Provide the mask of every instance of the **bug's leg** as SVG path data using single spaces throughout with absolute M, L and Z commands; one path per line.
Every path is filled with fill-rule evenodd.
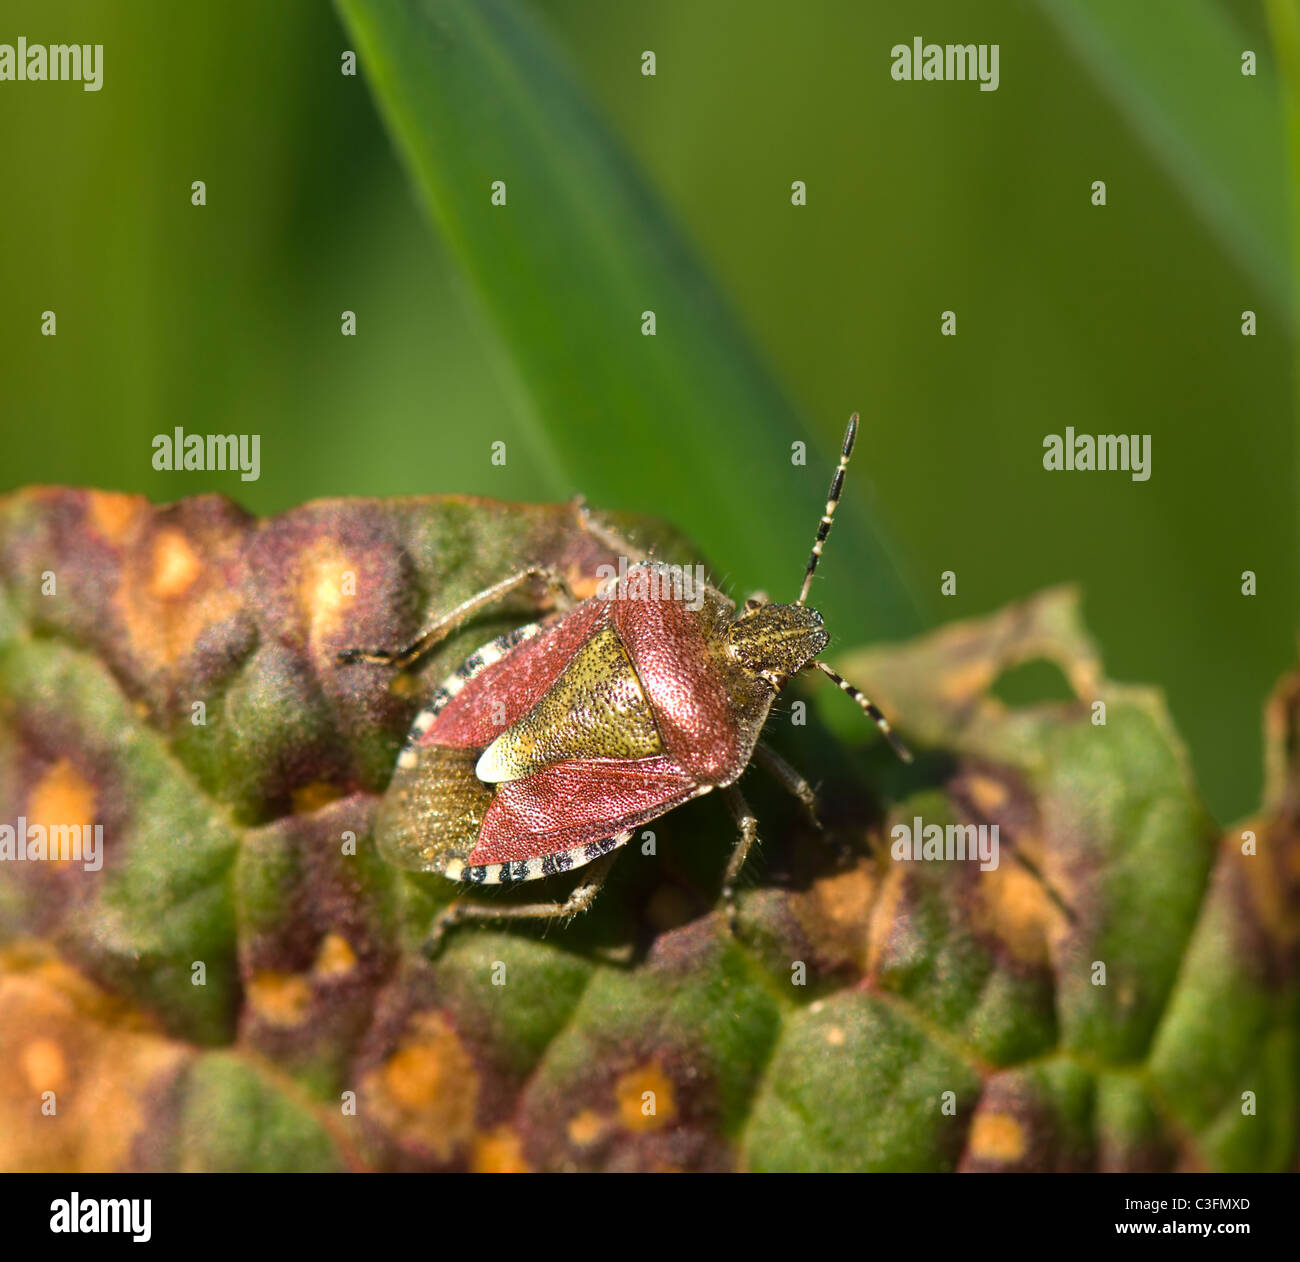
M 341 651 L 336 658 L 340 664 L 364 662 L 400 668 L 408 667 L 434 647 L 438 642 L 484 607 L 503 598 L 530 581 L 541 580 L 546 584 L 558 609 L 565 612 L 577 602 L 567 581 L 559 571 L 549 566 L 529 566 L 477 593 L 429 625 L 418 638 L 403 648 L 394 650 L 353 648 Z
M 615 531 L 597 520 L 580 494 L 572 502 L 580 528 L 617 555 L 625 556 L 630 564 L 649 560 L 649 554 Z
M 443 910 L 434 921 L 424 946 L 425 954 L 431 958 L 438 953 L 448 931 L 456 925 L 471 921 L 493 921 L 571 917 L 588 909 L 605 881 L 619 851 L 614 850 L 591 863 L 584 871 L 583 878 L 564 902 L 538 903 L 503 906 L 472 902 L 455 902 Z
M 740 830 L 740 836 L 734 847 L 724 875 L 721 894 L 729 932 L 735 934 L 737 927 L 737 909 L 735 895 L 735 886 L 752 847 L 757 840 L 757 820 L 744 797 L 734 784 L 723 789 L 723 794 Z
M 753 758 L 789 792 L 804 805 L 813 824 L 819 831 L 823 830 L 817 811 L 817 801 L 815 791 L 801 774 L 770 747 L 760 741 L 754 749 Z

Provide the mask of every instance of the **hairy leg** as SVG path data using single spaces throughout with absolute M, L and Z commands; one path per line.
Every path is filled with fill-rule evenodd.
M 484 921 L 489 922 L 575 916 L 589 908 L 605 881 L 619 851 L 615 850 L 594 861 L 585 869 L 583 878 L 565 901 L 501 906 L 471 902 L 455 902 L 442 911 L 434 921 L 425 944 L 425 953 L 431 957 L 439 951 L 448 931 L 455 926 L 470 921 Z
M 551 566 L 529 566 L 477 593 L 434 621 L 414 641 L 402 648 L 394 650 L 353 648 L 341 651 L 337 659 L 340 664 L 367 662 L 401 669 L 412 665 L 455 629 L 488 605 L 500 600 L 528 582 L 540 580 L 549 588 L 558 609 L 565 610 L 572 607 L 576 599 L 566 579 Z

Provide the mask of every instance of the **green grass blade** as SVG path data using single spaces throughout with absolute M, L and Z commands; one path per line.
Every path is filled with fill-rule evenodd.
M 1300 312 L 1300 7 L 1295 0 L 1267 0 L 1266 7 L 1272 40 L 1281 80 L 1280 90 L 1287 127 L 1287 151 L 1290 192 L 1289 213 L 1290 235 L 1290 284 L 1296 310 Z M 1297 401 L 1300 401 L 1300 319 L 1292 329 L 1296 378 Z
M 1039 0 L 1040 5 L 1161 165 L 1258 290 L 1282 311 L 1290 314 L 1290 293 L 1283 264 L 1287 243 L 1283 177 L 1278 158 L 1283 143 L 1274 73 L 1262 47 L 1254 47 L 1213 0 Z M 1241 54 L 1249 48 L 1257 54 L 1257 73 L 1254 77 L 1241 74 Z
M 738 588 L 762 584 L 778 599 L 794 599 L 834 459 L 783 393 L 675 223 L 593 107 L 546 35 L 525 10 L 497 0 L 337 0 L 386 121 L 430 214 L 472 277 L 526 388 L 539 427 L 540 465 L 557 467 L 569 481 L 551 493 L 584 492 L 595 506 L 649 511 L 674 521 L 701 544 L 722 579 Z M 831 626 L 846 640 L 905 634 L 916 626 L 915 608 L 866 508 L 872 425 L 870 381 L 862 380 L 858 395 L 843 405 L 864 411 L 863 449 L 828 556 L 827 580 L 813 591 Z M 629 49 L 628 90 L 653 95 L 655 79 L 640 75 L 639 49 Z M 807 443 L 807 466 L 791 464 L 795 441 Z M 491 186 L 505 181 L 506 205 L 491 205 Z M 645 310 L 656 313 L 656 336 L 641 334 Z M 489 418 L 467 418 L 466 423 L 484 427 L 486 459 Z

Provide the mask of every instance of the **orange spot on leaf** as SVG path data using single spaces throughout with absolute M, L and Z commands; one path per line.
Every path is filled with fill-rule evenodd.
M 62 1091 L 67 1081 L 67 1062 L 60 1044 L 47 1037 L 40 1037 L 33 1040 L 22 1049 L 20 1063 L 28 1085 L 33 1092 Z
M 1009 791 L 1002 782 L 990 776 L 974 773 L 966 777 L 965 786 L 975 807 L 985 816 L 994 816 L 1004 808 L 1009 798 Z
M 291 790 L 291 800 L 294 813 L 303 814 L 314 812 L 339 799 L 343 792 L 336 786 L 323 781 L 314 781 Z
M 305 1019 L 311 1003 L 312 991 L 309 981 L 301 975 L 264 971 L 254 975 L 248 982 L 247 993 L 249 1005 L 258 1016 L 270 1024 L 283 1027 L 297 1026 Z
M 1015 958 L 1027 964 L 1046 965 L 1049 961 L 1049 929 L 1056 918 L 1063 918 L 1046 893 L 1041 882 L 1022 867 L 1004 857 L 998 868 L 981 873 L 971 911 L 972 928 L 1004 944 Z
M 656 1061 L 648 1065 L 630 1071 L 619 1078 L 615 1086 L 615 1094 L 620 1120 L 626 1129 L 636 1132 L 656 1131 L 668 1125 L 675 1119 L 675 1101 L 673 1084 Z
M 341 549 L 331 541 L 321 540 L 306 548 L 298 559 L 296 597 L 309 642 L 318 643 L 322 637 L 332 636 L 342 629 L 344 613 L 354 598 L 344 590 L 348 574 L 355 575 L 357 567 Z
M 589 1109 L 583 1109 L 569 1120 L 566 1129 L 570 1142 L 580 1148 L 587 1148 L 597 1142 L 609 1129 L 612 1119 Z
M 97 790 L 67 758 L 57 760 L 34 786 L 29 796 L 26 812 L 28 825 L 39 825 L 46 829 L 50 856 L 56 856 L 62 849 L 62 839 L 49 830 L 93 825 L 97 802 Z
M 336 933 L 330 933 L 323 937 L 313 969 L 318 974 L 329 976 L 342 976 L 352 971 L 356 967 L 357 957 L 354 950 L 345 938 Z
M 139 521 L 148 511 L 147 502 L 141 497 L 111 492 L 93 491 L 89 494 L 88 504 L 92 528 L 104 539 L 114 544 L 120 544 L 130 536 Z
M 474 1142 L 470 1165 L 473 1173 L 520 1173 L 529 1172 L 530 1168 L 524 1156 L 521 1138 L 508 1126 L 503 1124 L 492 1131 L 477 1137 Z
M 164 600 L 176 599 L 189 591 L 201 573 L 202 564 L 186 536 L 177 530 L 160 530 L 154 539 L 152 576 L 149 588 L 153 595 Z
M 1026 1140 L 1023 1126 L 1017 1119 L 1007 1114 L 981 1113 L 974 1118 L 968 1142 L 970 1156 L 1002 1164 L 1012 1164 L 1021 1160 L 1025 1154 Z
M 439 1012 L 416 1013 L 399 1045 L 386 1061 L 366 1075 L 362 1089 L 363 1099 L 380 1122 L 397 1140 L 427 1149 L 438 1161 L 448 1161 L 474 1138 L 479 1079 L 473 1061 L 450 1025 Z

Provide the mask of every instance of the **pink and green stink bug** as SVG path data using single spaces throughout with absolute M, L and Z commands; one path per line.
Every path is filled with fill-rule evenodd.
M 411 728 L 375 826 L 383 857 L 397 865 L 476 885 L 516 884 L 592 865 L 566 901 L 512 906 L 454 902 L 434 922 L 429 945 L 433 950 L 451 924 L 468 919 L 500 920 L 574 915 L 590 906 L 618 853 L 636 829 L 688 800 L 721 789 L 741 831 L 724 876 L 722 895 L 730 926 L 735 922 L 734 886 L 756 837 L 757 822 L 736 783 L 752 759 L 765 767 L 811 810 L 815 799 L 808 782 L 758 739 L 776 697 L 795 674 L 813 668 L 827 675 L 871 717 L 903 760 L 912 758 L 877 707 L 817 657 L 830 641 L 821 614 L 805 604 L 840 495 L 857 431 L 857 415 L 851 417 L 797 602 L 786 606 L 752 595 L 741 608 L 707 583 L 690 602 L 661 566 L 598 525 L 582 510 L 582 525 L 630 563 L 579 604 L 561 575 L 549 567 L 530 566 L 481 591 L 430 625 L 416 641 L 400 651 L 347 650 L 338 659 L 407 668 L 465 620 L 525 584 L 542 580 L 554 591 L 559 612 L 519 628 L 474 651 L 438 689 Z

